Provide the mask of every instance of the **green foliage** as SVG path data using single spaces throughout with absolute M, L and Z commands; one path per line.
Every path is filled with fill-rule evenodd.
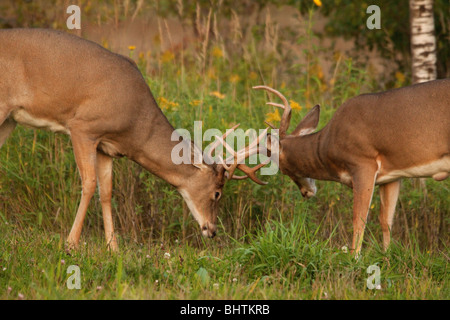
M 377 49 L 384 57 L 397 62 L 401 70 L 410 72 L 411 68 L 409 9 L 409 0 L 405 0 L 397 1 L 393 7 L 392 1 L 386 0 L 363 1 L 341 0 L 326 1 L 321 11 L 324 15 L 330 17 L 325 31 L 325 35 L 343 37 L 355 40 L 355 45 L 360 49 L 366 48 L 373 49 Z M 438 78 L 444 78 L 449 76 L 450 64 L 449 58 L 450 54 L 450 44 L 449 39 L 450 35 L 448 27 L 450 23 L 450 2 L 446 0 L 434 0 L 435 33 L 437 42 L 438 68 Z M 369 16 L 366 12 L 368 5 L 379 5 L 381 12 L 381 29 L 369 30 L 366 26 L 366 21 Z

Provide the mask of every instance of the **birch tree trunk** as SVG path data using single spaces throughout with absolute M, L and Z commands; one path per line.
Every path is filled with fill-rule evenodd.
M 436 67 L 436 44 L 433 9 L 433 0 L 409 0 L 410 18 L 411 42 L 412 66 L 412 79 L 413 83 L 420 83 L 436 79 L 437 74 Z
M 437 60 L 436 51 L 436 44 L 433 9 L 433 0 L 409 0 L 411 43 L 412 67 L 412 84 L 424 82 L 436 79 L 437 75 L 436 64 Z M 424 195 L 424 200 L 426 200 L 427 194 L 425 179 L 421 178 L 422 179 L 414 179 L 413 185 L 417 188 L 422 190 Z

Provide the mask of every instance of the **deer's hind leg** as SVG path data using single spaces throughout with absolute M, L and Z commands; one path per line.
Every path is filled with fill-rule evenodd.
M 396 204 L 398 199 L 400 188 L 400 180 L 399 180 L 379 186 L 381 205 L 380 214 L 379 218 L 383 233 L 383 244 L 384 250 L 387 250 L 390 244 L 391 232 Z
M 106 155 L 101 152 L 97 152 L 96 163 L 96 170 L 101 203 L 104 225 L 106 241 L 109 249 L 113 251 L 117 251 L 118 249 L 117 241 L 115 236 L 112 215 L 111 203 L 112 193 L 112 169 L 113 159 L 109 156 Z

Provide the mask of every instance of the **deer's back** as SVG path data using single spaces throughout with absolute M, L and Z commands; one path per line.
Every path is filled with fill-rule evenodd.
M 63 32 L 39 29 L 12 29 L 10 30 L 0 30 L 0 73 L 2 77 L 0 84 L 0 106 L 15 110 L 19 108 L 30 115 L 59 122 L 63 125 L 75 116 L 83 118 L 87 121 L 97 118 L 102 114 L 107 122 L 108 115 L 121 116 L 126 120 L 130 115 L 142 112 L 143 100 L 151 96 L 148 87 L 135 64 L 130 59 L 111 52 L 92 42 Z
M 381 156 L 386 162 L 395 167 L 397 163 L 406 166 L 410 163 L 425 163 L 431 159 L 450 157 L 450 79 L 444 79 L 373 94 L 364 94 L 349 100 L 338 109 L 329 124 L 324 128 L 332 141 L 328 145 L 335 149 L 335 154 L 355 153 L 355 149 L 364 157 L 374 157 Z

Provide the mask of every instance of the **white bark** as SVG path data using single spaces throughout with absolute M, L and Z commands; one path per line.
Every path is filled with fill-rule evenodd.
M 437 74 L 436 69 L 436 40 L 434 32 L 433 0 L 409 0 L 410 10 L 411 45 L 412 63 L 412 71 L 413 83 L 417 83 L 424 82 L 436 79 Z

